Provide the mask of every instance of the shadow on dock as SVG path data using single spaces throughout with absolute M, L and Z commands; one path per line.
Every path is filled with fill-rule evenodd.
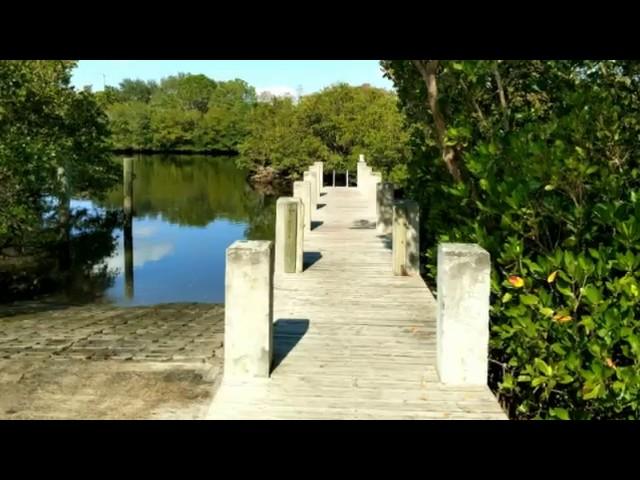
M 303 270 L 306 270 L 311 266 L 316 263 L 322 258 L 322 254 L 319 252 L 304 252 L 303 255 Z
M 376 227 L 376 222 L 371 221 L 364 219 L 360 219 L 362 220 L 357 220 L 353 222 L 351 227 L 348 228 L 352 229 L 375 229 Z
M 381 240 L 383 244 L 386 249 L 391 250 L 392 248 L 392 234 L 388 234 L 378 235 L 377 237 Z
M 271 370 L 274 371 L 298 343 L 308 330 L 309 326 L 309 319 L 278 319 L 274 324 L 274 348 L 273 361 Z

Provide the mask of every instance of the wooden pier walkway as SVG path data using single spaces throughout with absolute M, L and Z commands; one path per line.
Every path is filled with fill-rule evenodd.
M 419 276 L 393 276 L 389 236 L 381 236 L 375 229 L 375 214 L 371 213 L 366 197 L 358 188 L 324 187 L 319 206 L 313 217 L 315 226 L 304 238 L 305 271 L 295 274 L 276 274 L 274 278 L 274 365 L 270 378 L 245 380 L 224 379 L 212 403 L 207 417 L 213 419 L 507 419 L 489 388 L 470 386 L 455 387 L 440 384 L 436 368 L 436 300 Z

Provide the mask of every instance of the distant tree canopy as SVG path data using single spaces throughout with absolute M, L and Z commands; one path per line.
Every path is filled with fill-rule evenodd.
M 403 117 L 397 107 L 397 99 L 393 93 L 368 86 L 355 87 L 344 84 L 337 84 L 314 94 L 302 97 L 297 104 L 286 98 L 257 104 L 250 115 L 249 134 L 240 147 L 240 164 L 257 173 L 268 171 L 280 176 L 297 176 L 307 165 L 319 160 L 326 162 L 326 168 L 347 169 L 354 170 L 359 154 L 364 152 L 369 163 L 382 171 L 384 175 L 400 183 L 406 179 L 404 160 L 408 152 L 409 133 L 405 128 Z
M 99 101 L 105 107 L 111 126 L 113 147 L 117 150 L 184 151 L 223 151 L 234 152 L 247 133 L 248 116 L 256 102 L 255 89 L 240 79 L 223 82 L 217 82 L 203 75 L 180 74 L 165 78 L 159 83 L 128 79 L 122 81 L 118 88 L 108 87 L 102 92 L 95 93 Z

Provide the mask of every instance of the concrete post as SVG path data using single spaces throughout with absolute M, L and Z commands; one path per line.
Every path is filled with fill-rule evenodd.
M 321 161 L 317 161 L 313 163 L 316 166 L 318 175 L 318 190 L 319 194 L 323 191 L 324 181 L 324 171 L 323 167 L 324 163 Z
M 317 186 L 318 198 L 320 198 L 322 189 L 322 165 L 318 165 L 317 161 L 315 164 L 314 162 L 314 170 L 311 170 L 316 174 L 317 182 Z
M 419 275 L 419 205 L 414 201 L 410 200 L 394 201 L 393 208 L 392 249 L 392 270 L 394 275 L 410 276 Z
M 377 193 L 376 198 L 377 208 L 376 212 L 377 216 L 376 228 L 378 233 L 385 234 L 391 233 L 393 221 L 393 212 L 394 190 L 393 184 L 389 182 L 377 183 Z
M 367 165 L 361 165 L 359 162 L 358 166 L 358 170 L 357 174 L 358 176 L 357 185 L 360 190 L 364 192 L 368 187 L 370 182 L 371 168 Z
M 368 197 L 368 207 L 369 213 L 372 217 L 376 217 L 377 205 L 377 185 L 382 182 L 382 178 L 381 174 L 377 172 L 372 172 L 368 177 L 368 183 L 366 193 Z
M 363 171 L 366 166 L 366 164 L 363 153 L 359 155 L 359 160 L 357 164 L 357 169 L 356 173 L 357 177 L 357 188 L 362 188 L 364 185 L 365 181 L 364 177 L 364 173 Z
M 300 273 L 302 270 L 302 258 L 304 227 L 304 212 L 301 198 L 282 197 L 277 200 L 276 209 L 275 266 L 275 273 Z
M 312 218 L 315 211 L 317 207 L 317 203 L 319 202 L 319 195 L 317 189 L 317 177 L 316 172 L 312 171 L 305 171 L 303 175 L 303 180 L 311 183 L 311 198 L 312 196 L 311 204 Z
M 446 384 L 469 385 L 486 385 L 488 374 L 489 313 L 490 277 L 490 254 L 476 244 L 444 243 L 438 245 L 437 268 L 437 368 L 441 382 Z
M 225 289 L 224 372 L 225 378 L 245 379 L 255 377 L 269 377 L 273 353 L 273 250 L 271 241 L 236 241 L 226 250 Z
M 311 229 L 311 183 L 308 181 L 296 181 L 293 185 L 293 197 L 302 199 L 304 214 L 304 230 L 308 233 Z

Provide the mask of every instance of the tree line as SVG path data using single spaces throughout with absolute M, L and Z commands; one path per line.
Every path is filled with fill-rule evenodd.
M 275 99 L 270 102 L 256 105 L 249 118 L 248 136 L 240 146 L 239 164 L 250 169 L 258 176 L 291 178 L 299 176 L 304 169 L 315 161 L 324 161 L 326 169 L 349 170 L 354 171 L 359 154 L 366 154 L 369 163 L 384 172 L 386 176 L 402 185 L 406 180 L 405 162 L 408 152 L 409 133 L 402 116 L 397 107 L 397 97 L 391 92 L 367 85 L 353 86 L 345 84 L 336 84 L 310 95 L 304 96 L 296 104 L 290 99 Z
M 104 90 L 95 94 L 98 101 L 104 108 L 109 119 L 112 147 L 120 151 L 147 151 L 168 152 L 173 151 L 196 152 L 237 152 L 238 144 L 246 137 L 248 114 L 256 103 L 255 89 L 242 80 L 216 81 L 204 75 L 178 74 L 163 79 L 159 82 L 128 79 L 123 80 L 118 87 L 107 86 Z
M 160 82 L 125 79 L 118 87 L 108 87 L 95 95 L 108 114 L 113 149 L 118 150 L 159 151 L 221 151 L 239 153 L 238 164 L 252 173 L 256 179 L 268 180 L 299 175 L 313 161 L 325 161 L 328 168 L 353 169 L 359 153 L 365 153 L 373 165 L 386 171 L 399 183 L 406 177 L 403 161 L 406 156 L 409 136 L 402 117 L 396 106 L 397 100 L 393 93 L 366 85 L 356 87 L 338 83 L 317 93 L 299 99 L 270 97 L 258 103 L 254 88 L 241 80 L 217 82 L 203 75 L 178 74 L 164 79 Z

